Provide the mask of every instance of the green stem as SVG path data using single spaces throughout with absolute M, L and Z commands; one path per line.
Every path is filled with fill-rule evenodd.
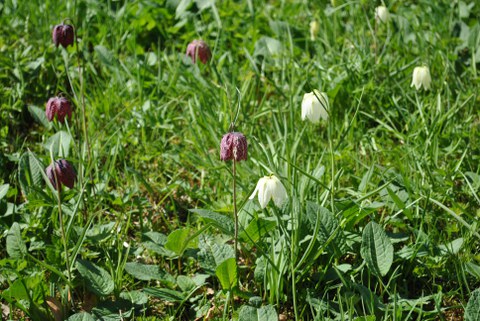
M 63 222 L 63 218 L 61 206 L 61 187 L 60 182 L 58 179 L 57 174 L 55 168 L 56 164 L 54 161 L 54 171 L 53 169 L 57 192 L 58 196 L 57 198 L 57 202 L 59 218 L 59 222 L 61 230 L 61 236 L 65 254 L 65 260 L 67 272 L 68 282 L 70 285 L 72 280 L 70 269 L 69 254 L 68 255 L 67 237 L 65 232 L 65 228 Z M 71 299 L 71 295 L 69 285 L 67 285 L 68 287 L 68 298 Z M 71 302 L 73 308 L 74 306 L 73 298 Z
M 238 265 L 238 221 L 237 208 L 236 181 L 236 161 L 234 157 L 233 159 L 233 210 L 235 226 L 234 229 L 234 243 L 235 259 L 237 263 L 237 267 Z

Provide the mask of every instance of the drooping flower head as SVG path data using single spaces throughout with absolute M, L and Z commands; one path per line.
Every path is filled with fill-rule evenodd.
M 258 200 L 260 204 L 261 208 L 265 208 L 270 200 L 273 199 L 274 204 L 278 207 L 282 206 L 288 197 L 287 193 L 285 188 L 281 182 L 275 175 L 271 174 L 271 175 L 260 178 L 253 193 L 248 199 L 253 199 L 258 193 Z
M 186 55 L 192 59 L 193 63 L 196 63 L 197 57 L 198 57 L 203 64 L 206 64 L 211 57 L 211 52 L 209 46 L 202 40 L 194 40 L 187 46 Z
M 52 37 L 54 43 L 57 48 L 60 44 L 61 45 L 65 48 L 74 43 L 74 29 L 72 25 L 65 24 L 61 23 L 63 24 L 57 25 L 53 28 Z
M 305 120 L 307 118 L 314 123 L 318 123 L 320 119 L 326 120 L 328 117 L 328 112 L 329 106 L 328 97 L 326 93 L 318 91 L 317 89 L 312 92 L 304 94 L 302 102 L 302 120 Z
M 429 69 L 427 66 L 422 66 L 418 67 L 415 67 L 413 73 L 411 86 L 415 86 L 416 90 L 418 90 L 423 86 L 424 90 L 429 90 L 431 86 L 431 77 Z
M 222 138 L 220 146 L 220 159 L 224 161 L 232 160 L 234 159 L 236 161 L 247 160 L 248 152 L 248 146 L 246 138 L 242 133 L 238 132 L 232 132 L 225 134 Z
M 48 120 L 51 121 L 56 117 L 60 123 L 64 123 L 66 115 L 70 119 L 72 115 L 72 111 L 71 104 L 66 98 L 62 97 L 53 97 L 48 100 L 46 107 L 46 115 Z
M 388 9 L 384 6 L 383 5 L 375 8 L 375 18 L 380 21 L 384 23 L 386 23 L 389 19 L 389 13 Z
M 71 166 L 69 162 L 64 159 L 60 159 L 49 165 L 46 169 L 46 173 L 51 183 L 55 188 L 60 189 L 62 184 L 72 189 L 76 180 L 76 173 L 72 166 Z M 56 182 L 58 182 L 58 188 Z

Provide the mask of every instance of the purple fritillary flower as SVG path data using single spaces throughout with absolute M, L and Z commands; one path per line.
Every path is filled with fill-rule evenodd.
M 63 24 L 57 25 L 53 28 L 52 37 L 54 43 L 57 48 L 60 44 L 61 45 L 65 48 L 74 43 L 74 30 L 73 26 L 66 24 L 61 23 Z
M 243 160 L 247 160 L 248 148 L 246 137 L 242 133 L 238 132 L 232 132 L 224 135 L 221 141 L 220 148 L 221 148 L 220 159 L 224 161 L 233 160 L 239 161 Z
M 60 189 L 62 184 L 72 189 L 76 180 L 76 173 L 72 166 L 64 159 L 60 159 L 49 165 L 46 169 L 46 173 L 50 181 L 54 187 Z M 57 187 L 55 178 L 55 174 L 58 182 L 59 182 L 59 186 Z
M 66 98 L 62 97 L 54 97 L 49 99 L 46 105 L 46 115 L 48 120 L 50 121 L 54 120 L 55 115 L 60 123 L 64 123 L 66 115 L 70 120 L 72 115 L 72 110 L 70 102 Z
M 192 59 L 193 63 L 196 63 L 197 56 L 203 64 L 206 64 L 211 57 L 211 52 L 209 46 L 202 40 L 194 40 L 187 46 L 186 55 Z

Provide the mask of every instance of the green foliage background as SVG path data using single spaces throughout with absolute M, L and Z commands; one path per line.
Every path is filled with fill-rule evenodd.
M 478 219 L 480 202 L 480 95 L 480 5 L 472 1 L 387 1 L 391 19 L 386 24 L 375 22 L 376 1 L 222 1 L 207 0 L 67 1 L 7 1 L 0 2 L 0 257 L 2 303 L 16 313 L 11 318 L 51 319 L 55 316 L 46 301 L 58 298 L 65 318 L 83 309 L 98 318 L 114 319 L 120 309 L 130 311 L 129 318 L 169 320 L 203 318 L 209 313 L 219 319 L 276 318 L 277 314 L 300 320 L 434 320 L 462 313 L 472 292 L 479 286 L 480 270 Z M 219 141 L 237 114 L 236 129 L 244 133 L 250 143 L 248 160 L 237 165 L 241 259 L 238 267 L 232 263 L 232 174 L 230 164 L 219 161 Z M 56 192 L 49 186 L 43 170 L 50 162 L 52 157 L 66 157 L 77 169 L 79 177 L 75 189 L 62 191 L 62 211 L 67 228 L 67 255 L 62 244 Z M 259 209 L 257 202 L 248 200 L 259 178 L 274 172 L 286 186 L 290 199 L 284 208 Z M 329 120 L 316 124 L 301 120 L 302 95 L 315 89 L 328 93 L 331 107 Z M 47 99 L 60 93 L 74 101 L 74 116 L 69 126 L 47 121 L 43 113 Z M 52 27 L 68 17 L 76 27 L 78 47 L 56 48 L 51 41 Z M 213 59 L 206 65 L 193 65 L 184 52 L 192 39 L 204 39 L 212 49 Z M 414 67 L 427 64 L 432 76 L 432 89 L 418 92 L 410 86 Z M 315 19 L 321 26 L 315 40 L 310 39 L 309 23 Z M 82 93 L 85 103 L 88 143 L 83 130 Z M 78 310 L 68 305 L 67 289 L 72 289 Z M 69 256 L 72 279 L 67 279 L 65 256 Z M 96 297 L 92 308 L 85 296 L 92 294 Z M 230 286 L 240 280 L 239 288 Z

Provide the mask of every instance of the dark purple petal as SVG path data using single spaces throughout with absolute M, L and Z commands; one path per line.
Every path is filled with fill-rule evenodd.
M 57 171 L 57 176 L 59 173 L 59 179 L 61 183 L 70 188 L 73 188 L 76 179 L 76 175 L 75 171 L 71 165 L 64 159 L 60 159 L 62 160 L 57 161 L 57 167 L 56 165 Z
M 46 169 L 46 173 L 50 181 L 54 188 L 56 188 L 56 185 L 55 176 L 53 164 L 50 164 Z
M 66 117 L 71 118 L 72 114 L 72 109 L 71 104 L 66 98 L 62 97 L 54 97 L 49 99 L 46 105 L 46 115 L 48 120 L 51 121 L 56 117 L 60 123 L 64 123 Z
M 46 115 L 48 120 L 51 121 L 52 121 L 54 117 L 57 113 L 56 98 L 56 97 L 49 99 L 46 105 Z
M 72 189 L 76 180 L 76 173 L 73 167 L 65 159 L 61 159 L 49 165 L 46 169 L 46 173 L 50 181 L 55 188 L 57 188 L 56 181 L 59 183 L 58 189 L 59 187 L 60 189 L 62 184 Z M 56 180 L 55 179 L 56 174 Z

